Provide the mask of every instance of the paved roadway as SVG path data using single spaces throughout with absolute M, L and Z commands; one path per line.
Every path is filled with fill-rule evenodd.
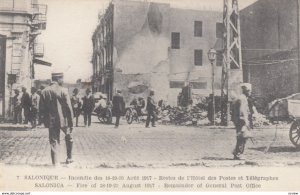
M 254 130 L 255 138 L 255 143 L 248 141 L 244 159 L 246 160 L 232 160 L 232 152 L 235 142 L 235 130 L 231 128 L 195 127 L 190 127 L 159 125 L 155 128 L 145 128 L 143 124 L 133 124 L 129 125 L 123 120 L 118 129 L 113 128 L 113 125 L 106 125 L 98 123 L 96 118 L 93 118 L 93 122 L 90 128 L 83 127 L 81 122 L 79 127 L 74 129 L 74 144 L 73 155 L 75 162 L 71 165 L 76 168 L 92 168 L 101 167 L 105 168 L 114 167 L 167 167 L 194 166 L 217 167 L 250 166 L 300 166 L 300 151 L 295 149 L 290 142 L 288 136 L 288 127 L 277 129 L 278 133 L 277 138 L 267 153 L 264 152 L 265 148 L 271 143 L 275 133 L 275 126 L 262 129 L 258 129 Z M 27 165 L 41 167 L 51 165 L 50 150 L 48 139 L 48 130 L 44 128 L 39 128 L 35 130 L 30 130 L 23 126 L 14 126 L 6 124 L 0 124 L 0 163 L 12 165 Z M 66 154 L 64 138 L 61 134 L 61 165 L 66 166 L 64 162 Z

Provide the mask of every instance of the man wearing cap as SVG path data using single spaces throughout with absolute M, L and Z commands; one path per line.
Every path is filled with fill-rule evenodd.
M 112 105 L 113 103 L 112 112 L 113 116 L 117 117 L 116 118 L 115 128 L 118 128 L 119 124 L 120 117 L 123 115 L 125 108 L 125 104 L 123 96 L 121 94 L 121 90 L 117 89 L 116 91 L 117 93 L 113 96 Z
M 247 83 L 243 83 L 241 87 L 242 91 L 242 93 L 238 99 L 233 103 L 233 111 L 232 120 L 236 128 L 236 138 L 237 140 L 235 148 L 233 152 L 234 158 L 235 159 L 239 160 L 241 155 L 244 153 L 244 150 L 247 138 L 244 134 L 244 130 L 249 128 L 249 118 L 250 112 L 248 103 L 248 99 L 251 93 L 251 84 Z
M 15 124 L 20 123 L 21 125 L 22 121 L 22 108 L 21 101 L 22 95 L 21 97 L 19 89 L 15 89 L 14 92 L 15 92 L 15 96 L 13 98 L 13 105 L 14 115 L 13 113 L 14 118 L 13 123 Z
M 45 126 L 49 128 L 49 138 L 51 149 L 51 157 L 53 165 L 58 165 L 58 161 L 60 138 L 60 129 L 65 133 L 65 140 L 66 144 L 67 156 L 66 163 L 68 164 L 73 162 L 72 157 L 72 149 L 73 141 L 72 137 L 73 123 L 73 113 L 70 98 L 67 89 L 62 87 L 63 81 L 63 73 L 52 73 L 52 81 L 51 85 L 45 88 L 42 92 L 43 104 L 41 110 L 43 114 L 44 118 Z

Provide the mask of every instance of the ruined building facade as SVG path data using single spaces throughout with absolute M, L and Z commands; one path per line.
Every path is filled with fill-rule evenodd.
M 111 98 L 116 88 L 121 89 L 127 102 L 134 97 L 147 95 L 151 88 L 156 92 L 157 98 L 166 100 L 173 105 L 177 103 L 177 97 L 183 86 L 190 84 L 193 86 L 192 93 L 195 97 L 208 96 L 211 92 L 211 72 L 212 68 L 207 56 L 207 52 L 214 46 L 218 38 L 222 38 L 222 13 L 214 11 L 204 10 L 189 10 L 173 8 L 169 4 L 134 1 L 113 1 L 108 7 L 103 15 L 99 16 L 99 23 L 92 37 L 93 45 L 93 87 L 94 91 L 100 91 L 106 93 Z M 220 93 L 220 83 L 222 64 L 221 54 L 219 52 L 216 61 L 215 83 L 216 93 Z M 128 88 L 133 82 L 148 86 L 146 90 L 139 94 L 135 94 L 129 93 Z
M 43 56 L 43 45 L 37 41 L 37 36 L 41 33 L 40 30 L 44 30 L 46 27 L 46 16 L 47 6 L 39 4 L 37 0 L 1 0 L 0 3 L 0 119 L 9 119 L 12 114 L 12 103 L 11 99 L 14 94 L 13 90 L 22 86 L 25 86 L 29 92 L 34 76 L 34 63 L 41 63 L 44 61 L 37 59 Z
M 260 0 L 240 11 L 243 61 L 244 79 L 248 82 L 252 83 L 253 89 L 253 95 L 257 101 L 259 107 L 265 112 L 269 102 L 277 98 L 285 97 L 294 93 L 300 92 L 300 63 L 299 58 L 300 54 L 299 49 L 300 40 L 299 27 L 299 0 Z

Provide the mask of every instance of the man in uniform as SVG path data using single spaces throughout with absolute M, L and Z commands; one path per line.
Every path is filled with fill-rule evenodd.
M 53 165 L 58 165 L 58 161 L 60 138 L 60 129 L 65 133 L 65 140 L 66 144 L 67 156 L 66 163 L 68 164 L 73 162 L 72 157 L 72 149 L 73 141 L 72 137 L 73 123 L 73 113 L 70 98 L 67 89 L 62 87 L 63 81 L 63 73 L 52 73 L 52 81 L 51 85 L 45 88 L 42 92 L 43 104 L 41 110 L 43 113 L 44 118 L 45 126 L 49 128 L 49 138 L 51 149 L 51 157 Z
M 242 91 L 242 93 L 238 99 L 234 102 L 233 107 L 233 113 L 232 120 L 235 126 L 236 130 L 236 140 L 237 138 L 236 146 L 233 152 L 234 158 L 234 159 L 239 160 L 241 155 L 244 153 L 244 150 L 247 138 L 250 138 L 245 135 L 245 131 L 248 131 L 249 127 L 249 119 L 250 111 L 248 103 L 248 99 L 251 93 L 251 84 L 247 83 L 243 83 L 241 87 Z

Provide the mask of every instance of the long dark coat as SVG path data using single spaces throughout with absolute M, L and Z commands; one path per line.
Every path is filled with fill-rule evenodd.
M 125 104 L 123 96 L 122 96 L 118 94 L 114 95 L 116 96 L 113 96 L 112 104 L 113 104 L 112 108 L 112 112 L 113 116 L 123 116 L 125 111 Z
M 82 98 L 83 102 L 82 108 L 83 112 L 88 113 L 92 113 L 95 107 L 95 100 L 93 95 L 88 95 L 90 96 L 85 96 Z

